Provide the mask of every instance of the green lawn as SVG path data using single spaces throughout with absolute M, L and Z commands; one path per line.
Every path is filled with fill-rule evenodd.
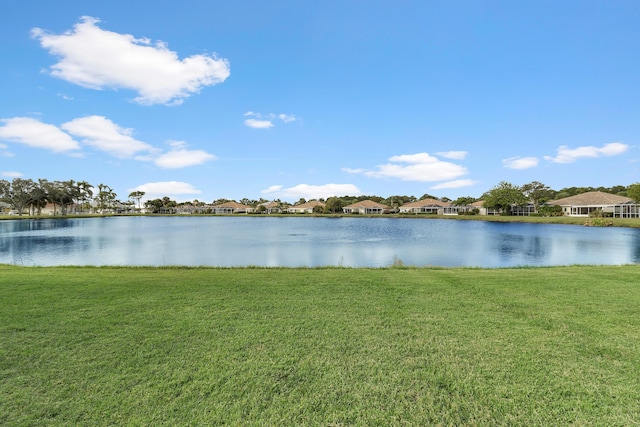
M 193 425 L 294 426 L 483 425 L 637 425 L 640 421 L 640 266 L 479 269 L 394 268 L 382 269 L 277 269 L 32 267 L 0 266 L 0 425 Z

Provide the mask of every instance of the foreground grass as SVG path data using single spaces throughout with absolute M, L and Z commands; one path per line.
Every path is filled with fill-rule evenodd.
M 0 424 L 5 425 L 405 425 L 637 425 L 640 417 L 640 272 L 639 266 L 518 269 L 379 269 L 45 268 L 0 267 Z

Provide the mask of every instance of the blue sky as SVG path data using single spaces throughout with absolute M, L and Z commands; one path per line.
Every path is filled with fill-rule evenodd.
M 538 180 L 559 191 L 562 187 L 627 185 L 640 181 L 639 144 L 640 129 L 640 1 L 303 1 L 84 1 L 7 0 L 0 18 L 0 178 L 71 179 L 110 185 L 122 201 L 133 190 L 144 190 L 149 198 L 168 196 L 178 201 L 259 198 L 293 201 L 336 195 L 431 195 L 452 197 L 478 196 L 503 180 L 519 185 Z

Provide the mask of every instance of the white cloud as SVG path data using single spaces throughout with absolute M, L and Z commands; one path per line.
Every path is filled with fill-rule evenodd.
M 146 143 L 137 140 L 133 138 L 131 129 L 122 128 L 105 117 L 94 115 L 75 119 L 62 125 L 62 129 L 79 138 L 83 138 L 82 142 L 93 147 L 98 150 L 105 152 L 119 158 L 130 158 L 139 153 L 144 152 L 152 153 L 157 151 L 157 149 Z
M 437 155 L 445 158 L 457 160 L 461 160 L 465 159 L 468 154 L 468 152 L 464 151 L 448 151 L 446 152 L 438 152 L 436 153 Z
M 594 158 L 605 156 L 613 156 L 621 154 L 627 151 L 629 147 L 627 144 L 616 142 L 612 142 L 601 147 L 589 146 L 578 147 L 571 150 L 568 146 L 560 146 L 557 150 L 557 154 L 555 157 L 549 156 L 543 156 L 546 160 L 557 163 L 571 163 L 583 157 Z
M 285 123 L 289 123 L 297 120 L 297 119 L 294 115 L 280 114 L 277 116 Z
M 537 166 L 540 160 L 536 157 L 521 157 L 517 156 L 509 158 L 502 160 L 503 164 L 505 168 L 520 170 L 532 168 Z
M 273 127 L 273 124 L 271 120 L 246 119 L 244 122 L 246 126 L 257 129 L 265 129 Z
M 39 28 L 32 29 L 32 36 L 40 41 L 41 46 L 61 59 L 51 67 L 51 75 L 75 84 L 92 89 L 121 88 L 132 89 L 139 95 L 133 100 L 141 104 L 179 104 L 187 97 L 198 92 L 204 87 L 222 83 L 230 74 L 228 61 L 213 55 L 195 55 L 181 59 L 162 42 L 151 43 L 149 39 L 103 30 L 97 26 L 98 19 L 90 17 L 82 17 L 72 30 L 59 35 L 50 34 Z
M 56 152 L 66 152 L 80 149 L 80 145 L 67 134 L 63 132 L 57 127 L 53 125 L 43 123 L 38 120 L 27 117 L 15 117 L 7 119 L 1 119 L 0 121 L 6 124 L 0 128 L 0 140 L 4 140 L 24 144 L 33 147 L 47 149 Z
M 311 199 L 327 198 L 334 196 L 340 196 L 351 195 L 355 196 L 363 194 L 355 185 L 349 184 L 335 184 L 315 185 L 301 184 L 296 186 L 288 188 L 284 188 L 280 185 L 276 185 L 272 186 L 267 189 L 262 191 L 263 194 L 267 194 L 275 197 L 293 200 L 296 200 L 300 198 Z
M 464 167 L 453 163 L 440 160 L 435 157 L 423 152 L 415 154 L 394 156 L 388 159 L 391 163 L 376 166 L 378 170 L 368 170 L 343 168 L 344 171 L 352 173 L 360 173 L 373 178 L 395 178 L 407 181 L 427 182 L 449 180 L 465 175 L 469 171 Z
M 8 146 L 5 144 L 1 144 L 0 142 L 0 156 L 5 157 L 14 157 L 14 155 L 12 152 L 8 151 Z
M 12 178 L 18 178 L 23 176 L 23 174 L 19 172 L 15 171 L 5 171 L 1 173 L 2 176 Z
M 246 117 L 253 117 L 248 119 L 243 122 L 246 126 L 258 129 L 265 129 L 270 128 L 274 126 L 273 120 L 278 118 L 284 123 L 290 123 L 296 121 L 297 119 L 294 115 L 284 114 L 279 114 L 277 115 L 273 113 L 265 114 L 260 113 L 252 111 L 248 111 L 243 115 Z
M 166 182 L 154 182 L 143 184 L 129 190 L 129 192 L 140 191 L 145 192 L 145 200 L 159 197 L 192 194 L 199 194 L 202 192 L 191 185 L 192 184 L 176 181 L 168 181 Z
M 367 170 L 363 168 L 347 168 L 345 167 L 340 169 L 343 171 L 352 174 L 363 174 L 368 171 Z
M 155 164 L 160 167 L 171 169 L 173 169 L 199 165 L 216 158 L 216 156 L 201 150 L 186 150 L 186 144 L 182 141 L 172 141 L 169 143 L 172 148 L 170 151 L 161 155 L 155 159 Z
M 459 188 L 471 186 L 477 184 L 477 181 L 475 181 L 468 179 L 465 179 L 461 180 L 457 180 L 445 182 L 431 187 L 431 189 L 444 189 Z

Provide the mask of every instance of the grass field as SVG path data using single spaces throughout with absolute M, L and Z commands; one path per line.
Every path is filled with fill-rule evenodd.
M 58 425 L 232 425 L 253 426 L 522 425 L 638 425 L 640 421 L 640 266 L 497 269 L 426 269 L 414 268 L 354 269 L 343 268 L 301 269 L 252 268 L 242 269 L 188 268 L 51 268 L 0 266 L 0 424 L 9 426 Z

